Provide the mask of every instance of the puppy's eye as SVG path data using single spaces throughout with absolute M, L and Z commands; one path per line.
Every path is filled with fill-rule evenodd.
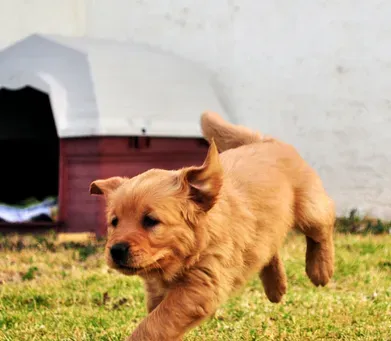
M 148 229 L 154 227 L 160 223 L 159 220 L 156 219 L 148 215 L 145 215 L 142 220 L 142 226 L 146 229 Z
M 119 222 L 117 217 L 113 217 L 111 221 L 111 225 L 114 227 L 117 227 L 118 223 Z

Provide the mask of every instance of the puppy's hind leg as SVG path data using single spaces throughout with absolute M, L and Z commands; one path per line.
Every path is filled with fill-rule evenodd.
M 287 278 L 285 272 L 284 266 L 278 252 L 265 267 L 261 270 L 259 274 L 263 284 L 265 292 L 269 300 L 274 303 L 279 303 L 282 299 L 286 292 L 287 288 Z
M 319 286 L 319 285 L 324 286 L 328 283 L 332 276 L 334 271 L 334 247 L 332 237 L 328 236 L 318 241 L 310 237 L 306 236 L 307 243 L 306 258 L 306 272 L 309 278 L 310 278 L 314 285 Z
M 334 272 L 334 253 L 333 232 L 335 221 L 334 203 L 326 194 L 322 186 L 313 186 L 301 192 L 298 196 L 296 211 L 298 219 L 297 224 L 297 229 L 304 233 L 306 237 L 307 246 L 306 255 L 306 273 L 315 286 L 325 286 L 331 278 Z

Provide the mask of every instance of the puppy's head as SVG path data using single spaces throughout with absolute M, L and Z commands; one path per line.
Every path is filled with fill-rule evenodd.
M 203 165 L 199 167 L 191 167 L 173 171 L 153 169 L 143 173 L 133 178 L 114 177 L 92 182 L 90 186 L 90 194 L 105 196 L 107 209 L 108 235 L 105 254 L 109 266 L 125 274 L 131 274 L 147 275 L 153 272 L 161 272 L 167 279 L 171 278 L 195 257 L 205 245 L 206 232 L 202 223 L 208 212 L 216 203 L 222 184 L 222 171 L 216 146 L 213 140 Z

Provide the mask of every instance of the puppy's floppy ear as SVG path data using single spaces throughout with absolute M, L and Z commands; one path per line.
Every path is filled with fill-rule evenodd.
M 106 195 L 116 189 L 124 182 L 124 178 L 118 177 L 112 177 L 110 178 L 97 180 L 93 181 L 90 185 L 89 191 L 91 195 Z
M 216 201 L 223 183 L 223 171 L 220 162 L 218 150 L 213 139 L 212 138 L 210 145 L 205 161 L 201 167 L 192 167 L 185 170 L 184 179 L 185 184 L 188 188 L 191 200 L 192 200 L 202 209 L 206 212 L 212 208 Z

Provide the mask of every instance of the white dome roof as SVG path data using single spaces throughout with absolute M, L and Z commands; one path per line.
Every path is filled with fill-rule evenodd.
M 212 85 L 212 74 L 207 70 L 194 63 L 147 46 L 98 39 L 66 37 L 42 35 L 32 35 L 16 43 L 0 52 L 0 87 L 19 88 L 29 85 L 49 94 L 59 137 L 98 136 L 120 136 L 143 135 L 157 136 L 200 137 L 199 115 L 206 110 L 214 110 L 225 116 L 224 110 Z

